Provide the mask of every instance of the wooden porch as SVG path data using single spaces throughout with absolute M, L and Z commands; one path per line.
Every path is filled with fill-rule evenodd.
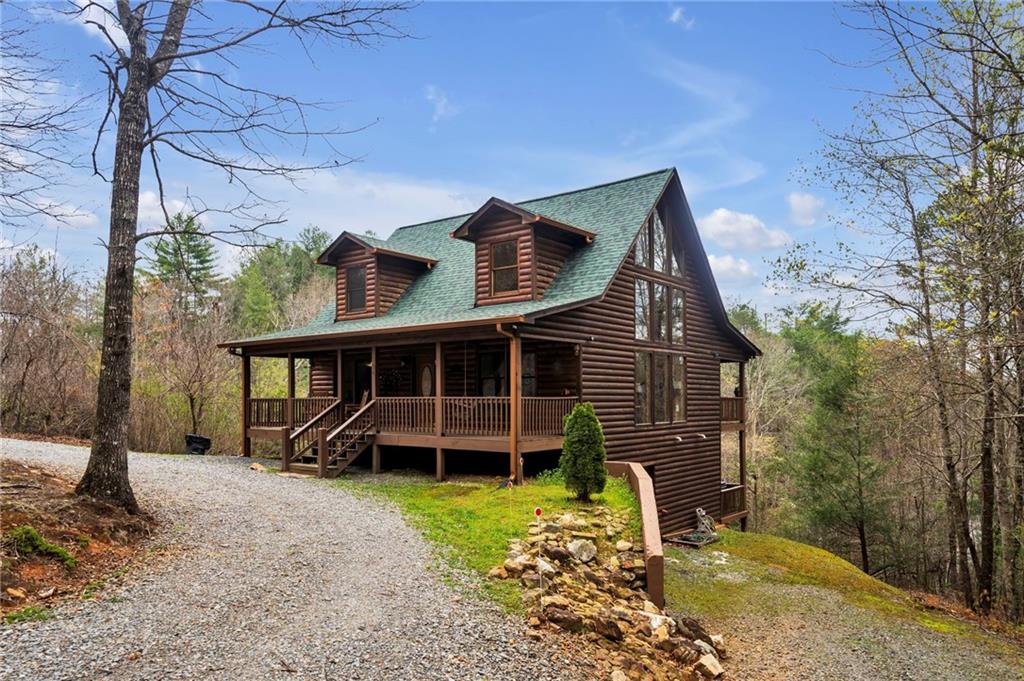
M 287 397 L 251 397 L 251 358 L 243 355 L 243 454 L 249 454 L 252 438 L 270 439 L 280 443 L 283 469 L 327 477 L 336 475 L 365 451 L 372 451 L 374 472 L 381 468 L 381 447 L 431 448 L 436 451 L 437 478 L 444 478 L 445 449 L 509 454 L 510 475 L 522 479 L 522 454 L 561 449 L 564 418 L 579 401 L 579 348 L 572 344 L 511 338 L 355 347 L 315 353 L 287 353 L 288 371 Z M 325 393 L 296 397 L 296 359 L 308 359 L 310 392 Z
M 720 421 L 722 434 L 735 432 L 738 440 L 738 472 L 739 482 L 721 481 L 719 521 L 726 524 L 736 521 L 741 522 L 741 527 L 745 530 L 749 513 L 746 502 L 746 414 L 745 410 L 746 386 L 745 363 L 741 362 L 738 365 L 736 394 L 732 396 L 720 396 Z

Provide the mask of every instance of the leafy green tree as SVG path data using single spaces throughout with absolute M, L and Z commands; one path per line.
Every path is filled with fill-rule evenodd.
M 604 444 L 605 440 L 602 427 L 591 402 L 578 404 L 565 418 L 565 430 L 563 446 L 559 464 L 567 489 L 575 493 L 578 500 L 588 501 L 591 494 L 599 493 L 604 490 L 607 475 L 605 467 L 606 453 Z
M 878 424 L 881 420 L 873 413 L 874 399 L 870 387 L 870 356 L 866 342 L 860 333 L 847 333 L 837 310 L 815 304 L 802 307 L 797 316 L 790 316 L 781 333 L 791 343 L 795 364 L 811 378 L 805 392 L 811 408 L 796 428 L 793 454 L 790 461 L 795 485 L 794 496 L 798 512 L 813 535 L 835 538 L 838 549 L 851 537 L 859 543 L 861 568 L 866 572 L 870 571 L 869 547 L 873 539 L 884 533 L 888 504 L 883 482 L 886 468 L 882 454 L 883 439 Z
M 167 228 L 171 233 L 153 242 L 151 249 L 152 270 L 148 274 L 170 288 L 175 293 L 175 301 L 188 313 L 198 313 L 204 310 L 220 280 L 216 272 L 216 254 L 212 240 L 202 232 L 202 226 L 194 216 L 179 212 L 171 218 Z

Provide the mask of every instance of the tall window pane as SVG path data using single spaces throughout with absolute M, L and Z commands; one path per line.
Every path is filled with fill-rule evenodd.
M 670 271 L 671 276 L 681 278 L 683 277 L 682 268 L 682 260 L 683 254 L 682 243 L 676 243 L 677 239 L 670 233 L 669 253 Z
M 653 261 L 652 269 L 661 272 L 668 272 L 668 266 L 667 251 L 668 253 L 667 239 L 664 226 L 657 212 L 656 211 L 653 220 L 652 239 Z
M 669 356 L 665 354 L 653 354 L 653 378 L 654 382 L 653 389 L 654 418 L 655 422 L 669 422 L 669 407 L 671 399 L 670 391 Z
M 353 267 L 346 270 L 346 312 L 353 312 L 365 310 L 366 306 L 366 272 L 365 267 Z
M 646 353 L 635 353 L 635 423 L 640 424 L 650 423 L 650 416 L 649 361 L 650 355 Z
M 671 360 L 672 366 L 672 420 L 677 422 L 685 420 L 685 361 L 683 355 L 673 355 Z
M 650 339 L 657 342 L 668 342 L 669 338 L 668 333 L 668 314 L 669 310 L 668 291 L 668 287 L 654 282 L 653 287 L 653 299 L 651 304 L 653 312 L 651 334 Z
M 650 340 L 650 283 L 643 279 L 637 278 L 635 282 L 635 336 L 637 339 Z
M 637 267 L 648 269 L 650 268 L 650 239 L 649 235 L 650 227 L 650 223 L 645 223 L 637 239 L 635 253 L 635 263 Z
M 518 246 L 517 241 L 511 240 L 493 244 L 491 248 L 491 270 L 492 294 L 514 292 L 518 290 Z
M 672 288 L 672 330 L 671 341 L 673 344 L 680 345 L 684 344 L 685 338 L 685 294 L 683 290 L 678 288 Z

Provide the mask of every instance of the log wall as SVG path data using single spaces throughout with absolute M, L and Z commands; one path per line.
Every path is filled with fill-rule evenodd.
M 698 275 L 697 245 L 673 217 L 675 208 L 669 199 L 662 213 L 667 227 L 678 234 L 676 257 L 682 256 L 687 310 L 685 340 L 681 347 L 656 344 L 635 340 L 634 281 L 638 272 L 631 254 L 611 284 L 605 298 L 599 302 L 537 320 L 535 328 L 524 329 L 524 334 L 563 339 L 582 344 L 582 400 L 593 402 L 604 429 L 609 460 L 636 461 L 653 470 L 663 533 L 671 533 L 694 527 L 697 507 L 717 518 L 720 511 L 720 459 L 719 384 L 720 362 L 727 359 L 743 360 L 743 353 L 725 334 L 711 308 L 715 294 Z M 683 422 L 649 425 L 634 424 L 634 352 L 646 349 L 682 353 L 686 361 L 685 396 L 686 414 Z

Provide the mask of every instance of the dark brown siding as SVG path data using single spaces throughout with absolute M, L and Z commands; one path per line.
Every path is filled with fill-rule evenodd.
M 533 233 L 531 225 L 523 225 L 519 216 L 497 219 L 480 227 L 476 237 L 476 304 L 483 305 L 528 300 L 533 296 Z M 518 292 L 496 296 L 491 296 L 490 258 L 491 246 L 496 243 L 516 239 L 518 246 Z
M 327 396 L 336 395 L 335 388 L 336 374 L 335 363 L 336 353 L 331 352 L 315 355 L 310 358 L 310 373 L 309 396 Z
M 376 307 L 377 274 L 376 259 L 374 255 L 363 250 L 357 249 L 351 249 L 340 255 L 336 262 L 337 273 L 336 278 L 336 298 L 337 302 L 336 319 L 354 319 L 374 316 Z M 357 313 L 346 314 L 345 310 L 346 300 L 346 268 L 365 265 L 366 269 L 366 311 Z
M 384 315 L 408 288 L 416 277 L 426 268 L 423 264 L 384 255 L 378 255 L 377 262 L 377 287 L 376 298 L 378 315 Z
M 725 336 L 712 315 L 709 297 L 715 293 L 705 289 L 695 275 L 694 248 L 686 248 L 683 285 L 686 293 L 686 336 L 682 348 L 638 342 L 634 338 L 634 273 L 632 255 L 614 279 L 605 298 L 597 303 L 541 319 L 528 333 L 562 338 L 583 344 L 583 400 L 593 402 L 604 427 L 609 459 L 634 461 L 655 467 L 656 489 L 664 534 L 694 527 L 697 507 L 717 518 L 720 505 L 720 458 L 719 385 L 720 357 L 742 355 Z M 634 351 L 643 348 L 681 350 L 686 359 L 685 421 L 681 423 L 636 426 L 634 422 Z
M 536 254 L 535 283 L 536 297 L 540 299 L 561 268 L 569 254 L 573 251 L 573 246 L 561 240 L 538 233 L 535 237 Z

